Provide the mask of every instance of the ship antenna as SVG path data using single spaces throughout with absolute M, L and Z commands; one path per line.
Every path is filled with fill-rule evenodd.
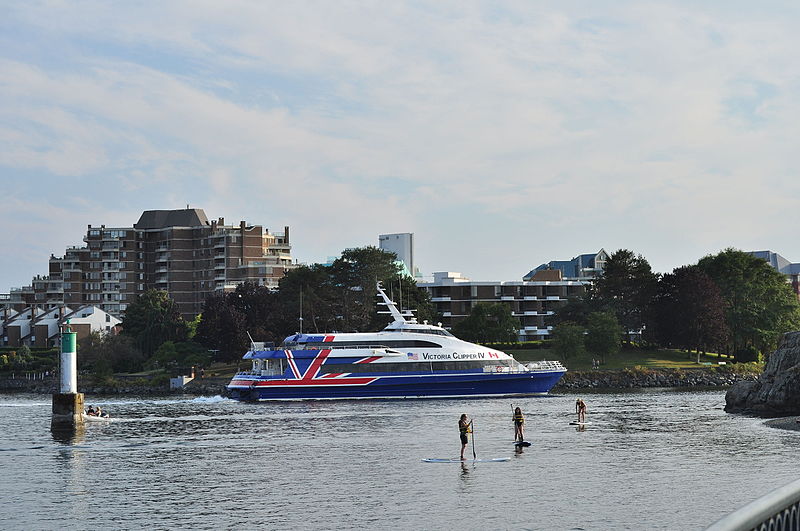
M 256 345 L 252 337 L 249 332 L 250 331 L 246 331 L 247 335 L 251 342 L 251 350 L 255 351 L 256 349 Z
M 303 293 L 302 286 L 301 284 L 300 291 L 300 295 L 299 328 L 299 333 L 302 334 L 303 330 L 302 331 L 303 323 Z

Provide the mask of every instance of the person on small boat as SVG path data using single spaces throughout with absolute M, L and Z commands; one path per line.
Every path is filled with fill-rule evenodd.
M 466 447 L 468 443 L 468 434 L 472 432 L 471 426 L 472 422 L 466 414 L 462 414 L 458 423 L 461 445 L 460 459 L 463 461 L 464 459 L 464 452 Z
M 576 412 L 578 416 L 578 423 L 585 423 L 585 418 L 587 407 L 584 401 L 580 397 L 576 401 Z
M 516 407 L 513 414 L 514 432 L 515 441 L 524 442 L 524 416 L 522 412 L 520 407 Z
M 87 410 L 86 414 L 89 416 L 96 416 L 97 414 L 93 406 L 91 405 L 90 405 Z

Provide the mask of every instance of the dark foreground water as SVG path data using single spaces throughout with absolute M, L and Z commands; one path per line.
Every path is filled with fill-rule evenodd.
M 724 392 L 651 391 L 634 393 L 584 395 L 592 424 L 583 432 L 572 426 L 575 394 L 516 400 L 527 415 L 527 438 L 534 444 L 520 453 L 514 452 L 510 399 L 471 400 L 300 402 L 281 404 L 243 404 L 220 398 L 143 399 L 87 397 L 87 402 L 104 406 L 116 417 L 113 422 L 87 424 L 84 434 L 71 441 L 59 441 L 50 436 L 50 397 L 0 394 L 0 528 L 5 529 L 583 529 L 701 529 L 760 494 L 800 477 L 800 434 L 765 427 L 762 420 L 724 414 Z M 477 457 L 512 457 L 509 463 L 427 464 L 424 457 L 456 457 L 458 452 L 457 418 L 463 411 L 474 417 Z

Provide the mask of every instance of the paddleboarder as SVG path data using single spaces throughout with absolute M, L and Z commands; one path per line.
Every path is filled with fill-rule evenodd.
M 578 416 L 578 424 L 585 423 L 585 417 L 587 408 L 585 403 L 580 397 L 576 401 L 576 412 Z
M 460 457 L 461 461 L 465 460 L 464 456 L 464 452 L 466 447 L 468 443 L 468 433 L 472 432 L 471 426 L 472 422 L 466 414 L 462 414 L 458 422 L 458 426 L 460 435 L 461 446 Z
M 515 442 L 524 442 L 524 416 L 522 412 L 520 407 L 516 407 L 513 414 L 514 432 Z

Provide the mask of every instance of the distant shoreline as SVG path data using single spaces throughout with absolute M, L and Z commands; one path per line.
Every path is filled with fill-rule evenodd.
M 755 380 L 760 375 L 753 373 L 741 374 L 712 368 L 682 369 L 658 368 L 623 369 L 579 371 L 568 371 L 551 391 L 555 393 L 562 391 L 615 390 L 629 390 L 641 388 L 726 388 L 741 380 Z M 227 385 L 230 378 L 210 377 L 194 379 L 181 389 L 170 390 L 162 384 L 155 386 L 147 385 L 140 381 L 135 384 L 122 377 L 110 384 L 79 381 L 79 391 L 89 395 L 189 395 L 202 396 L 227 395 Z M 36 380 L 0 378 L 0 392 L 23 392 L 51 394 L 56 391 L 58 383 L 57 379 Z

